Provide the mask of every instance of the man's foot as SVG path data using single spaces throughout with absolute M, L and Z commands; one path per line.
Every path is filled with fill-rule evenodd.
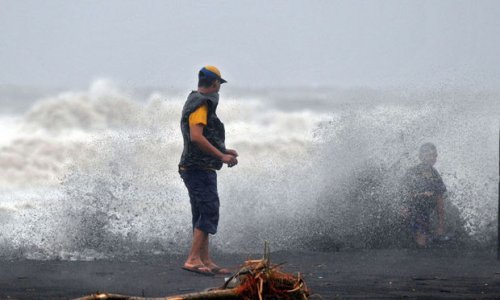
M 215 274 L 215 273 L 211 271 L 211 269 L 202 264 L 197 265 L 193 265 L 185 264 L 184 265 L 182 268 L 182 269 L 187 271 L 192 272 L 206 276 L 214 276 Z

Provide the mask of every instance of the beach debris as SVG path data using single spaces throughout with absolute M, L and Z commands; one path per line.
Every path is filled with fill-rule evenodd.
M 296 275 L 283 272 L 280 269 L 283 264 L 271 264 L 269 247 L 267 242 L 265 243 L 264 258 L 257 260 L 249 260 L 245 261 L 240 270 L 226 279 L 222 287 L 210 289 L 206 291 L 166 297 L 160 298 L 152 298 L 136 297 L 114 294 L 101 293 L 79 298 L 73 300 L 142 300 L 146 299 L 155 300 L 188 300 L 211 299 L 231 299 L 252 300 L 256 299 L 261 300 L 269 299 L 278 300 L 308 300 L 310 293 L 300 273 Z

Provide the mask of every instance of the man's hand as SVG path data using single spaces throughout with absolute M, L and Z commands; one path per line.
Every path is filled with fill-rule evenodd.
M 238 157 L 238 154 L 236 150 L 232 149 L 226 149 L 226 154 L 229 154 L 235 156 L 233 157 Z
M 230 154 L 224 154 L 221 159 L 223 163 L 227 164 L 229 166 L 227 167 L 232 167 L 236 165 L 238 162 L 235 156 L 234 156 Z

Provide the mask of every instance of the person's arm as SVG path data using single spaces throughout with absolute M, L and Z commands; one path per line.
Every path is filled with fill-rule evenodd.
M 190 126 L 190 137 L 191 141 L 199 147 L 203 151 L 219 159 L 230 167 L 235 166 L 238 162 L 235 156 L 230 154 L 223 153 L 220 151 L 209 142 L 203 134 L 204 124 L 194 124 Z
M 438 221 L 436 233 L 439 235 L 443 235 L 444 233 L 444 202 L 443 195 L 441 195 L 437 197 L 436 201 L 437 207 L 437 211 Z
M 436 186 L 434 195 L 436 196 L 436 206 L 438 221 L 436 232 L 437 235 L 443 235 L 444 233 L 445 227 L 444 229 L 445 215 L 444 202 L 445 200 L 446 187 L 438 171 L 434 169 L 433 168 L 433 172 L 434 172 L 437 179 L 437 184 Z

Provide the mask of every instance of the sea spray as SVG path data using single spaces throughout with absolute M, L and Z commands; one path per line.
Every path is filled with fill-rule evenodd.
M 431 141 L 437 145 L 439 154 L 437 167 L 447 187 L 447 229 L 461 245 L 484 247 L 491 245 L 495 232 L 498 166 L 490 162 L 498 161 L 498 106 L 495 94 L 470 91 L 447 91 L 410 93 L 404 90 L 376 91 L 366 89 L 323 90 L 297 93 L 277 93 L 269 91 L 223 95 L 218 115 L 226 124 L 228 146 L 240 152 L 240 164 L 231 170 L 225 167 L 218 173 L 221 214 L 219 233 L 211 240 L 218 251 L 241 252 L 259 252 L 263 240 L 273 241 L 273 249 L 334 250 L 345 248 L 404 247 L 410 245 L 401 211 L 400 179 L 407 169 L 418 162 L 417 150 L 421 143 Z M 136 99 L 106 81 L 98 81 L 88 91 L 68 92 L 40 100 L 20 119 L 19 131 L 0 148 L 0 161 L 4 171 L 0 179 L 3 189 L 0 201 L 0 256 L 42 259 L 89 259 L 144 254 L 183 252 L 189 247 L 191 228 L 188 194 L 177 172 L 177 165 L 182 148 L 178 117 L 184 100 L 177 93 L 153 92 L 145 99 Z

